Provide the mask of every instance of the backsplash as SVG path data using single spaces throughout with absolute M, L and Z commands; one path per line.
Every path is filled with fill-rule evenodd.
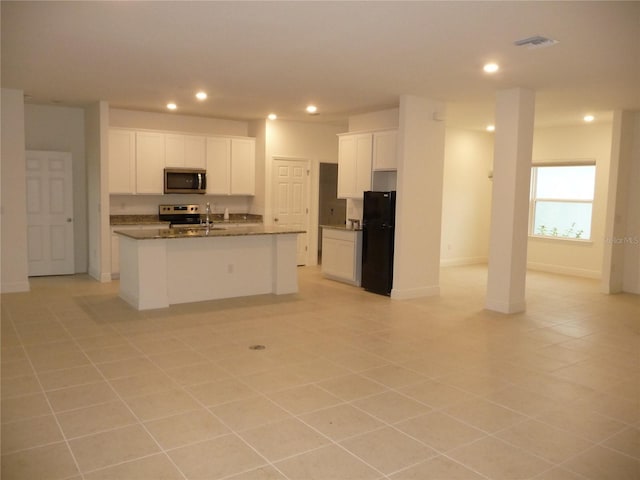
M 347 219 L 357 219 L 361 221 L 363 216 L 363 199 L 347 199 Z
M 249 212 L 253 201 L 253 197 L 239 196 L 214 196 L 212 195 L 176 194 L 170 195 L 110 195 L 110 215 L 158 215 L 158 206 L 161 204 L 199 204 L 203 212 L 207 202 L 210 202 L 213 213 L 222 215 L 226 207 L 230 213 L 244 214 Z

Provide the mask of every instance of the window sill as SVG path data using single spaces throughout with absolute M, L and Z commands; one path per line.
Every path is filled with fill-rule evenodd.
M 594 242 L 590 239 L 582 239 L 570 238 L 558 236 L 549 236 L 535 235 L 529 234 L 528 236 L 530 240 L 542 241 L 561 242 L 566 242 L 570 244 L 589 245 L 593 245 Z

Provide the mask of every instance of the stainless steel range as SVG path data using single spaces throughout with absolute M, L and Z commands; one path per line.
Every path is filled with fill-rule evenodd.
M 201 224 L 200 213 L 200 206 L 196 204 L 184 204 L 182 205 L 159 205 L 159 221 L 167 221 L 171 222 L 170 227 L 186 227 Z

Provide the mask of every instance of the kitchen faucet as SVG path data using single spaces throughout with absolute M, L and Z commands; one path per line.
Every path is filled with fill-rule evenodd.
M 212 223 L 210 219 L 211 209 L 210 202 L 207 202 L 206 205 L 206 217 L 205 224 L 208 230 L 209 227 Z

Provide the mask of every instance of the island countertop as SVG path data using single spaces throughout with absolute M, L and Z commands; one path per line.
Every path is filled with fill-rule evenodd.
M 168 228 L 137 230 L 116 230 L 114 233 L 137 240 L 173 239 L 192 238 L 221 237 L 268 235 L 297 234 L 307 232 L 298 228 L 274 226 L 229 227 L 219 226 L 215 225 L 208 229 L 201 226 L 190 228 Z
M 362 231 L 362 227 L 354 228 L 350 228 L 347 226 L 343 224 L 337 225 L 324 225 L 324 224 L 319 226 L 324 229 L 329 229 L 345 231 Z

